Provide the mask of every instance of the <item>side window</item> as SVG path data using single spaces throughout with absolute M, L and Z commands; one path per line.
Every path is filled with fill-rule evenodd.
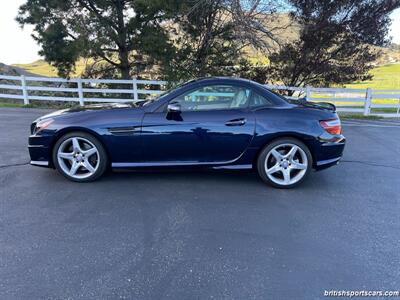
M 267 97 L 262 96 L 257 93 L 253 91 L 250 103 L 250 107 L 270 106 L 274 105 L 273 104 L 273 102 L 266 98 Z
M 212 85 L 208 86 L 204 86 L 198 89 L 186 93 L 170 101 L 170 103 L 177 103 L 181 105 L 181 111 L 193 111 L 212 110 L 231 109 L 248 107 L 250 98 L 250 90 L 239 86 L 225 85 Z

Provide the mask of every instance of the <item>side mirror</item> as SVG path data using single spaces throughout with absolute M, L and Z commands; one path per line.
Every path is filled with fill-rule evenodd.
M 181 105 L 178 103 L 169 103 L 167 107 L 168 112 L 171 113 L 180 113 L 181 111 Z

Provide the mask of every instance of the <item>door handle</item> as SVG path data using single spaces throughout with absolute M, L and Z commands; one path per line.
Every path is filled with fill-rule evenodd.
M 242 126 L 246 123 L 246 119 L 244 118 L 238 118 L 240 119 L 235 119 L 227 121 L 225 124 L 227 126 Z

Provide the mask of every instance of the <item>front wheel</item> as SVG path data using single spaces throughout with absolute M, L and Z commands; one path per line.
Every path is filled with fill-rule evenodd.
M 290 138 L 281 138 L 266 146 L 258 157 L 257 166 L 258 172 L 261 178 L 268 184 L 278 188 L 291 188 L 296 186 L 302 182 L 307 176 L 311 170 L 312 166 L 312 156 L 307 146 L 303 143 L 296 139 Z
M 96 138 L 89 134 L 82 132 L 72 132 L 61 137 L 55 144 L 53 152 L 53 161 L 56 168 L 61 174 L 72 181 L 83 182 L 93 181 L 100 177 L 105 171 L 107 167 L 107 156 L 103 146 L 101 144 Z

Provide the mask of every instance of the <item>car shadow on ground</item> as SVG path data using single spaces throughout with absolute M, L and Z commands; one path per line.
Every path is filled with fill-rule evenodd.
M 306 180 L 292 190 L 277 189 L 270 186 L 263 182 L 255 170 L 225 170 L 203 169 L 178 169 L 164 168 L 162 169 L 143 169 L 117 170 L 109 171 L 98 180 L 94 182 L 86 183 L 79 183 L 71 182 L 58 173 L 54 170 L 46 170 L 48 174 L 48 180 L 59 183 L 63 185 L 83 185 L 85 189 L 95 187 L 118 189 L 118 186 L 122 188 L 120 192 L 125 191 L 124 187 L 127 186 L 154 189 L 179 189 L 203 192 L 209 188 L 210 192 L 231 190 L 240 192 L 271 191 L 289 191 L 308 190 L 315 189 L 317 184 L 321 186 L 329 183 L 326 172 L 311 172 Z

